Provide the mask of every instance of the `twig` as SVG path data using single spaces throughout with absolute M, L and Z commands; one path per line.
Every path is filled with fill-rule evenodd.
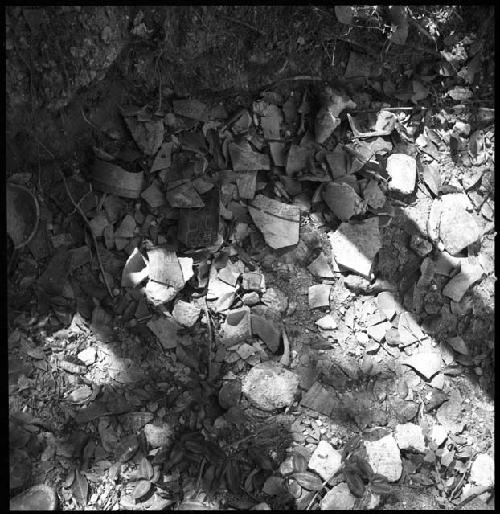
M 85 222 L 90 231 L 91 236 L 93 241 L 98 262 L 103 279 L 107 290 L 110 297 L 113 298 L 113 295 L 106 276 L 99 251 L 96 238 L 91 226 L 85 214 L 78 203 L 74 199 L 69 189 L 67 184 L 66 179 L 62 171 L 58 168 L 56 168 L 63 181 L 64 186 L 67 194 L 71 202 L 75 208 L 79 213 Z M 38 143 L 54 160 L 56 159 L 53 153 L 40 141 L 35 137 L 35 138 Z
M 212 342 L 212 338 L 213 336 L 212 331 L 211 318 L 208 309 L 206 298 L 204 295 L 202 304 L 207 324 L 208 330 L 208 381 L 210 382 L 212 378 L 212 348 L 211 350 Z

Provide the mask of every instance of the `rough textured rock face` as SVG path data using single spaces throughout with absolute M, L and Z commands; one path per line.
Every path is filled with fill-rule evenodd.
M 272 362 L 266 362 L 258 365 L 251 369 L 243 380 L 242 387 L 242 391 L 253 404 L 262 409 L 268 411 L 285 407 L 291 404 L 297 389 L 299 380 L 297 376 L 293 373 Z

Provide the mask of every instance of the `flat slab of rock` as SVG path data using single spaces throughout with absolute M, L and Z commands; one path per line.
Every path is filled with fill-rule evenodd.
M 281 330 L 275 323 L 261 316 L 252 314 L 251 319 L 252 332 L 260 338 L 266 345 L 272 353 L 276 353 L 279 347 L 281 336 Z
M 401 361 L 402 363 L 413 368 L 426 378 L 428 380 L 432 378 L 435 374 L 439 372 L 441 368 L 442 358 L 440 353 L 431 351 L 421 351 L 410 356 Z
M 306 393 L 302 396 L 301 405 L 317 412 L 330 416 L 334 408 L 337 404 L 336 398 L 332 391 L 322 386 L 319 382 L 315 382 Z
M 346 482 L 341 482 L 341 483 L 331 488 L 324 497 L 321 502 L 320 507 L 321 510 L 352 510 L 355 503 L 355 497 L 351 493 Z
M 346 223 L 342 223 L 336 231 L 329 234 L 333 257 L 338 265 L 364 277 L 369 278 L 373 261 L 381 246 L 381 241 L 379 229 L 379 219 L 377 217 L 364 220 L 360 223 L 354 224 Z
M 297 375 L 272 362 L 266 362 L 257 365 L 251 369 L 242 381 L 242 392 L 252 404 L 261 409 L 267 411 L 271 411 L 291 405 L 298 388 L 299 379 Z
M 395 428 L 394 436 L 398 445 L 401 450 L 414 450 L 420 452 L 425 452 L 425 442 L 422 430 L 420 426 L 412 423 L 397 424 Z
M 341 221 L 348 221 L 353 215 L 363 214 L 366 210 L 366 204 L 350 185 L 343 183 L 328 183 L 323 192 L 323 198 L 330 209 Z
M 247 171 L 270 170 L 270 161 L 267 155 L 253 151 L 248 142 L 245 141 L 239 144 L 233 143 L 229 143 L 229 152 L 234 171 Z
M 322 251 L 318 256 L 308 267 L 308 269 L 313 276 L 320 278 L 334 278 L 334 274 L 332 270 L 329 262 L 327 258 Z
M 486 487 L 493 486 L 495 482 L 494 469 L 494 462 L 493 458 L 486 454 L 479 454 L 476 458 L 471 467 L 469 481 L 477 485 Z
M 228 310 L 226 319 L 221 328 L 223 340 L 225 344 L 230 344 L 239 342 L 251 337 L 252 331 L 250 317 L 250 310 L 248 306 L 244 306 L 240 308 L 229 311 Z
M 415 188 L 416 180 L 416 162 L 414 158 L 405 154 L 391 154 L 387 160 L 387 172 L 390 178 L 388 185 L 388 189 L 405 195 L 411 194 Z
M 448 297 L 457 303 L 461 300 L 469 288 L 483 276 L 483 268 L 479 263 L 473 262 L 469 259 L 462 261 L 460 272 L 451 279 L 446 285 L 443 290 L 443 295 Z
M 300 210 L 297 206 L 286 204 L 258 194 L 248 207 L 249 212 L 256 226 L 262 233 L 267 244 L 274 249 L 287 247 L 297 244 L 299 239 L 300 214 Z
M 195 324 L 199 317 L 201 312 L 200 308 L 188 302 L 180 300 L 175 304 L 172 314 L 175 320 L 182 325 L 187 327 L 191 327 Z
M 466 210 L 472 206 L 467 196 L 463 194 L 451 194 L 442 196 L 440 203 L 441 211 L 439 230 L 440 238 L 447 251 L 452 255 L 456 254 L 466 247 L 478 240 L 483 233 L 476 218 Z
M 283 314 L 287 309 L 289 304 L 287 296 L 278 288 L 270 287 L 266 291 L 262 296 L 261 301 L 267 306 Z
M 342 454 L 336 450 L 326 441 L 320 441 L 317 447 L 313 453 L 309 461 L 308 467 L 320 475 L 323 480 L 329 480 L 340 468 L 342 464 Z
M 320 329 L 325 330 L 334 330 L 339 327 L 337 323 L 331 314 L 328 314 L 315 321 L 315 323 Z
M 309 287 L 309 305 L 310 309 L 312 309 L 329 306 L 329 300 L 331 289 L 331 285 L 320 284 L 318 285 L 314 285 Z
M 402 471 L 402 463 L 400 454 L 400 450 L 393 436 L 390 434 L 376 441 L 363 441 L 367 452 L 368 462 L 374 472 L 383 475 L 390 482 L 395 482 L 401 477 Z

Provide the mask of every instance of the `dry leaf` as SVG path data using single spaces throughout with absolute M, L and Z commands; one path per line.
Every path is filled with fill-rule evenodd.
M 298 472 L 300 473 L 295 473 L 290 477 L 295 479 L 300 486 L 310 491 L 317 491 L 321 490 L 323 485 L 321 479 L 317 476 L 309 472 Z

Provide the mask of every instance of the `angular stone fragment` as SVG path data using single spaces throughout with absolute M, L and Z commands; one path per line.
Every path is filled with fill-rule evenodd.
M 315 260 L 308 266 L 308 270 L 316 277 L 321 278 L 334 278 L 335 276 L 330 266 L 329 262 L 327 258 L 322 251 Z
M 164 142 L 155 157 L 153 164 L 150 170 L 150 173 L 167 169 L 171 166 L 171 154 L 174 147 L 174 142 Z
M 378 209 L 383 207 L 385 203 L 386 199 L 385 195 L 380 188 L 377 181 L 373 180 L 369 180 L 363 192 L 363 197 L 367 204 L 374 209 Z
M 149 276 L 149 268 L 142 255 L 136 247 L 127 260 L 122 271 L 121 286 L 124 287 L 135 287 L 138 285 Z
M 306 393 L 302 396 L 301 405 L 314 411 L 330 416 L 334 408 L 337 404 L 336 396 L 331 389 L 327 389 L 318 382 L 315 382 Z
M 269 144 L 271 156 L 274 164 L 276 166 L 282 167 L 286 165 L 286 160 L 285 143 L 276 141 L 270 141 Z
M 267 306 L 283 314 L 287 309 L 289 304 L 287 296 L 278 288 L 270 287 L 266 291 L 262 296 L 261 301 Z
M 335 320 L 331 314 L 326 314 L 328 315 L 324 316 L 316 321 L 315 322 L 315 323 L 320 329 L 325 330 L 335 330 L 338 326 L 337 322 Z
M 146 298 L 156 306 L 157 306 L 170 301 L 173 300 L 179 291 L 179 289 L 175 287 L 157 282 L 153 280 L 149 280 L 144 288 L 140 290 L 145 294 Z
M 149 423 L 144 426 L 144 434 L 147 442 L 150 446 L 154 448 L 165 447 L 170 447 L 173 441 L 174 435 L 174 431 L 171 425 L 167 423 L 155 424 Z
M 373 260 L 381 247 L 381 242 L 379 230 L 379 219 L 376 217 L 367 219 L 355 224 L 342 223 L 337 230 L 329 233 L 333 257 L 338 265 L 350 270 L 366 278 L 369 278 Z
M 331 488 L 321 501 L 320 508 L 322 510 L 352 510 L 355 504 L 355 497 L 351 493 L 349 488 L 346 482 L 341 482 L 341 483 Z
M 337 145 L 333 152 L 326 153 L 326 160 L 330 169 L 331 174 L 334 179 L 341 177 L 347 174 L 349 170 L 349 162 L 348 157 L 346 152 L 341 145 Z
M 401 450 L 414 450 L 420 452 L 425 452 L 425 442 L 422 428 L 418 425 L 412 423 L 396 424 L 394 436 L 398 445 Z
M 177 332 L 181 327 L 173 318 L 162 316 L 156 319 L 151 320 L 147 323 L 147 327 L 154 333 L 162 345 L 164 349 L 168 349 L 175 348 L 178 343 L 178 337 Z
M 448 430 L 443 426 L 439 424 L 434 424 L 436 425 L 433 425 L 429 436 L 431 441 L 435 443 L 437 447 L 441 446 L 445 441 L 447 437 L 448 433 Z
M 401 477 L 402 469 L 402 463 L 399 448 L 393 436 L 389 434 L 376 441 L 363 441 L 367 452 L 368 462 L 374 472 L 383 475 L 390 482 L 396 482 Z
M 273 248 L 281 248 L 297 244 L 299 239 L 300 211 L 298 207 L 280 202 L 258 194 L 248 207 L 251 216 L 258 229 L 263 233 L 266 243 Z
M 410 356 L 402 360 L 402 364 L 412 367 L 428 380 L 440 371 L 442 359 L 440 353 L 428 351 L 421 351 Z
M 299 172 L 306 171 L 308 167 L 308 164 L 313 154 L 312 150 L 308 147 L 296 145 L 291 145 L 289 150 L 288 155 L 286 166 L 286 174 L 291 177 L 295 175 Z
M 260 297 L 258 293 L 254 291 L 250 292 L 243 295 L 242 300 L 244 305 L 252 306 L 258 304 L 260 301 Z
M 476 217 L 475 217 L 466 210 L 472 206 L 468 198 L 465 194 L 452 194 L 441 197 L 441 211 L 439 227 L 439 236 L 444 245 L 445 249 L 452 255 L 456 254 L 466 247 L 478 240 L 482 233 Z
M 242 285 L 244 290 L 249 291 L 256 291 L 263 292 L 265 289 L 265 282 L 264 277 L 261 273 L 253 272 L 245 272 L 242 276 L 242 281 L 243 279 Z
M 160 189 L 157 183 L 153 182 L 148 188 L 141 193 L 141 197 L 148 203 L 151 208 L 155 208 L 160 207 L 166 203 L 165 195 Z
M 242 391 L 253 405 L 265 411 L 270 411 L 288 406 L 292 403 L 297 389 L 299 380 L 297 375 L 283 368 L 275 363 L 269 361 L 264 363 L 259 364 L 252 368 L 244 378 L 242 384 Z
M 225 344 L 232 344 L 246 339 L 252 335 L 252 331 L 250 317 L 250 311 L 249 307 L 245 306 L 241 308 L 228 311 L 226 319 L 221 328 L 223 340 Z
M 396 299 L 395 301 L 393 294 L 387 291 L 382 291 L 377 297 L 377 305 L 380 313 L 383 315 L 384 319 L 391 321 L 395 314 L 397 309 Z
M 182 325 L 189 327 L 193 326 L 199 318 L 201 311 L 201 309 L 197 306 L 185 301 L 179 300 L 175 305 L 172 314 L 175 320 Z
M 414 158 L 405 154 L 391 154 L 387 160 L 387 172 L 390 178 L 388 185 L 389 190 L 397 192 L 406 195 L 411 194 L 415 188 L 416 180 L 416 162 Z
M 366 203 L 361 199 L 350 185 L 344 183 L 340 184 L 336 183 L 328 183 L 323 192 L 323 198 L 327 205 L 338 218 L 343 221 L 348 221 L 353 215 L 363 214 L 366 210 Z
M 478 454 L 471 467 L 469 481 L 479 486 L 488 487 L 493 486 L 495 482 L 494 466 L 494 459 L 485 453 Z
M 339 470 L 342 464 L 342 454 L 336 450 L 326 441 L 320 441 L 309 461 L 308 467 L 320 475 L 323 480 L 328 480 L 334 476 Z
M 383 322 L 367 327 L 367 334 L 376 341 L 380 342 L 384 339 L 387 332 L 391 327 L 391 322 Z
M 260 338 L 267 346 L 272 353 L 276 353 L 279 347 L 281 336 L 281 330 L 271 321 L 261 316 L 252 314 L 251 319 L 252 332 Z
M 181 267 L 175 252 L 161 247 L 156 247 L 147 252 L 149 263 L 149 275 L 150 279 L 160 283 L 172 286 L 181 289 L 185 284 L 185 282 Z
M 310 286 L 309 291 L 309 308 L 313 309 L 321 307 L 329 307 L 329 301 L 331 286 L 323 284 Z
M 443 295 L 448 297 L 456 302 L 460 302 L 462 298 L 470 287 L 476 282 L 480 280 L 483 274 L 483 267 L 478 263 L 473 261 L 470 259 L 464 259 L 461 263 L 461 271 L 451 279 L 446 285 L 443 290 Z
M 267 155 L 253 151 L 248 142 L 245 141 L 239 144 L 234 143 L 230 143 L 228 148 L 231 159 L 233 170 L 237 171 L 270 170 L 270 163 L 269 158 Z
M 166 197 L 171 207 L 188 208 L 195 208 L 204 207 L 205 205 L 191 181 L 183 179 L 172 182 L 167 185 Z

